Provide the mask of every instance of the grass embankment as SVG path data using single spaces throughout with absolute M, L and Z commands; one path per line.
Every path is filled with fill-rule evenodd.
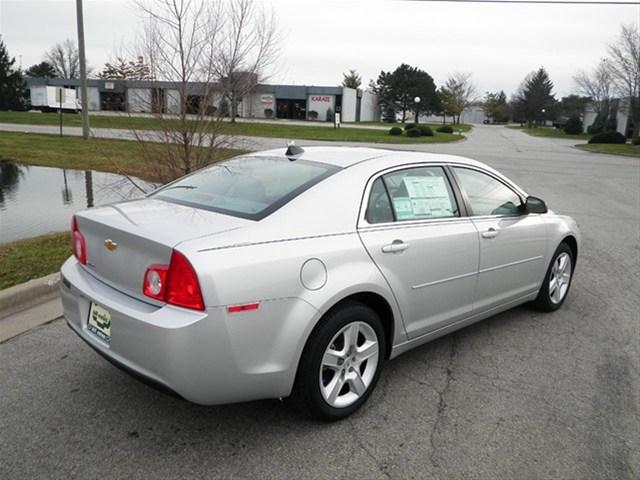
M 393 122 L 371 121 L 363 121 L 361 122 L 348 122 L 345 124 L 352 125 L 373 126 L 380 127 L 388 129 L 394 126 L 400 127 L 404 129 L 406 124 L 398 122 L 394 123 Z M 466 132 L 470 131 L 472 127 L 470 124 L 465 124 L 453 125 L 449 123 L 444 125 L 451 126 L 455 132 L 461 131 Z M 435 133 L 437 128 L 443 127 L 443 123 L 420 123 L 420 125 L 426 125 L 433 129 Z M 409 124 L 413 125 L 413 122 L 409 122 Z
M 5 132 L 0 132 L 0 160 L 9 160 L 19 163 L 43 166 L 85 170 L 93 170 L 131 175 L 154 182 L 152 167 L 143 160 L 142 145 L 134 141 L 102 139 L 93 139 L 86 141 L 79 137 L 61 137 L 53 135 Z M 228 158 L 245 152 L 241 150 L 226 149 L 220 152 L 220 160 Z
M 629 143 L 625 144 L 580 144 L 575 146 L 578 148 L 587 151 L 596 153 L 600 153 L 620 155 L 638 157 L 640 157 L 640 146 L 634 146 Z
M 18 241 L 6 244 L 0 244 L 0 290 L 37 278 L 53 273 L 59 270 L 62 264 L 71 254 L 69 232 L 61 232 Z
M 404 136 L 390 136 L 387 130 L 348 128 L 335 129 L 330 127 L 313 125 L 305 126 L 290 124 L 285 121 L 281 123 L 251 122 L 241 122 L 233 123 L 226 121 L 221 124 L 219 133 L 231 135 L 329 141 L 384 143 L 442 143 L 462 140 L 462 136 L 453 134 L 437 133 L 431 137 L 419 137 L 411 138 Z M 161 123 L 157 118 L 149 117 L 137 117 L 124 115 L 116 116 L 92 115 L 89 120 L 92 128 L 130 129 L 143 130 L 156 130 L 161 128 Z M 58 113 L 12 112 L 0 112 L 0 123 L 10 123 L 40 125 L 58 125 Z M 81 122 L 80 114 L 63 114 L 63 125 L 81 127 Z M 394 125 L 389 124 L 389 128 Z
M 581 139 L 588 140 L 593 135 L 587 134 L 566 134 L 563 130 L 557 129 L 553 127 L 532 127 L 506 126 L 510 129 L 520 130 L 532 136 L 539 137 L 549 137 L 553 138 L 574 139 Z

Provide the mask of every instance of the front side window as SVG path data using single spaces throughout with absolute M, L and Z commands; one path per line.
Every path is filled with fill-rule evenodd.
M 520 214 L 520 207 L 521 201 L 519 196 L 511 189 L 499 181 L 489 175 L 475 170 L 458 167 L 453 167 L 461 187 L 465 191 L 474 216 L 493 215 L 516 215 Z
M 397 171 L 384 175 L 376 180 L 372 186 L 367 213 L 367 220 L 371 223 L 389 222 L 393 220 L 402 221 L 443 218 L 459 216 L 457 204 L 444 170 L 440 167 L 417 167 Z
M 183 178 L 156 192 L 150 197 L 249 219 L 260 220 L 287 203 L 298 195 L 337 171 L 339 167 L 322 163 L 300 160 L 292 162 L 286 159 L 277 157 L 242 157 L 216 164 Z

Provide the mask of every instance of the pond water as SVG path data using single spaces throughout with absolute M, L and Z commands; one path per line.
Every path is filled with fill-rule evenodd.
M 102 172 L 74 170 L 26 165 L 1 160 L 0 165 L 0 244 L 49 233 L 69 230 L 72 213 L 76 211 L 117 201 L 139 197 L 144 194 L 128 179 L 124 176 Z M 152 191 L 153 185 L 135 178 L 132 180 L 146 191 Z

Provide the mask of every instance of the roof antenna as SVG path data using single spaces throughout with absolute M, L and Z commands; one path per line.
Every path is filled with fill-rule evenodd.
M 304 149 L 298 146 L 296 146 L 294 141 L 292 141 L 288 143 L 288 147 L 285 153 L 285 155 L 290 161 L 294 161 L 304 153 Z

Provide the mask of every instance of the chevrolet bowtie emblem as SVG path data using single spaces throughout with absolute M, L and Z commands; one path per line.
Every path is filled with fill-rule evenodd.
M 116 250 L 118 246 L 117 242 L 114 241 L 110 239 L 106 239 L 104 242 L 104 246 L 109 250 L 112 251 Z

